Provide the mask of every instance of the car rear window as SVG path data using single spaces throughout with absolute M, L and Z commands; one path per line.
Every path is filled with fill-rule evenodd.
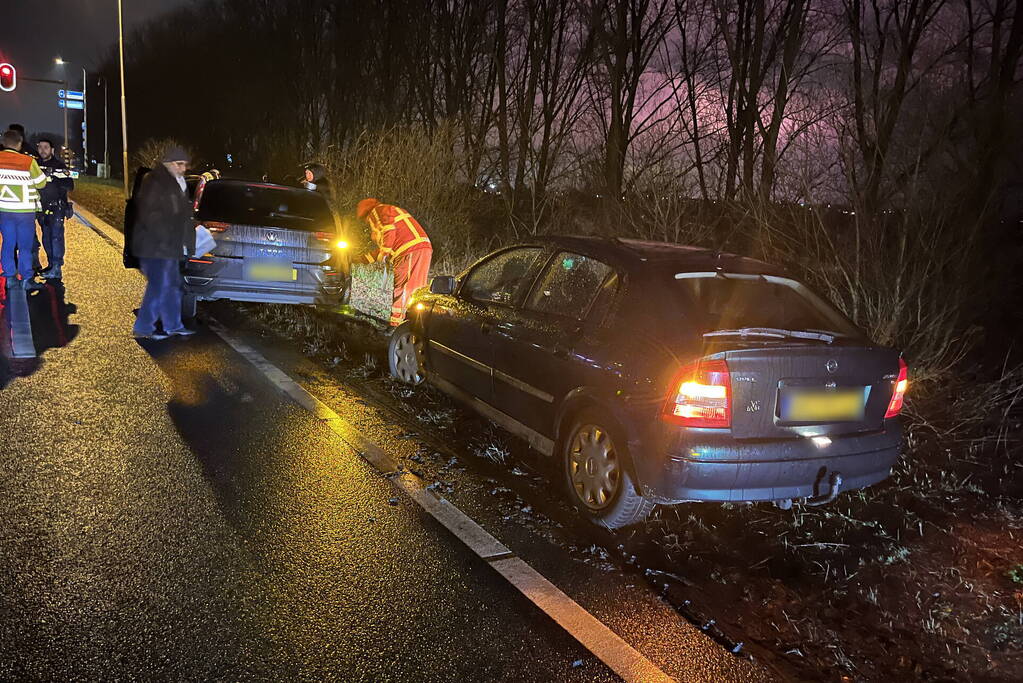
M 306 190 L 276 187 L 258 184 L 226 184 L 211 182 L 204 187 L 197 214 L 198 219 L 245 225 L 267 226 L 306 231 L 334 231 L 333 217 L 325 200 L 320 194 Z
M 829 303 L 795 280 L 773 276 L 720 273 L 677 273 L 675 277 L 674 287 L 685 309 L 693 311 L 705 331 L 759 327 L 769 327 L 790 330 L 814 330 L 834 332 L 844 336 L 861 337 L 862 333 Z

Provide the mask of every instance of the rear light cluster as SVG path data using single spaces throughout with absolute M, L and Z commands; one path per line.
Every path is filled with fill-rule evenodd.
M 336 236 L 335 233 L 329 232 L 322 232 L 318 231 L 313 233 L 317 240 L 323 242 L 333 242 Z M 347 241 L 342 239 L 335 242 L 333 246 L 338 249 L 342 250 L 347 249 L 349 245 Z
M 722 359 L 692 363 L 681 369 L 672 385 L 672 393 L 665 406 L 663 417 L 666 421 L 688 427 L 717 428 L 730 428 L 730 378 L 727 363 Z
M 211 232 L 215 233 L 224 232 L 230 227 L 230 223 L 211 221 L 206 221 L 201 223 Z
M 902 411 L 906 392 L 908 388 L 908 369 L 904 360 L 900 356 L 899 361 L 899 371 L 892 396 L 887 410 L 885 414 L 885 419 L 896 417 Z

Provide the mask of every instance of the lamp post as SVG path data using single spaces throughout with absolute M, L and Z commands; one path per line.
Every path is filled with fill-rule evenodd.
M 64 149 L 68 148 L 68 91 L 68 74 L 64 69 L 64 102 L 62 108 L 64 111 Z M 53 60 L 57 66 L 62 66 L 68 62 L 65 61 L 59 57 Z
M 82 134 L 83 170 L 87 175 L 89 165 L 88 161 L 87 140 L 87 74 L 84 65 L 82 68 L 83 120 Z M 64 115 L 64 122 L 65 128 L 64 133 L 66 146 L 69 142 L 68 138 L 67 117 L 67 103 L 70 99 L 65 100 Z M 58 57 L 54 60 L 57 65 L 64 66 L 71 63 Z
M 129 196 L 128 145 L 127 134 L 124 59 L 123 19 L 122 4 L 122 0 L 118 0 L 117 6 L 118 10 L 119 48 L 119 58 L 121 89 L 121 104 L 122 138 L 123 171 L 124 193 L 126 201 Z
M 108 106 L 107 83 L 106 79 L 104 76 L 102 79 L 103 86 L 104 106 L 104 135 L 103 139 L 104 159 L 104 177 L 109 178 L 110 173 L 109 169 L 108 136 Z

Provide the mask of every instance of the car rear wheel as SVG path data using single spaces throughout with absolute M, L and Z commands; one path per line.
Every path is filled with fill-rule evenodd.
M 391 376 L 406 384 L 417 385 L 422 383 L 425 379 L 425 374 L 420 363 L 420 350 L 421 342 L 414 333 L 410 322 L 406 321 L 397 327 L 392 333 L 389 341 L 388 350 L 389 367 Z
M 593 521 L 610 529 L 616 529 L 640 522 L 648 516 L 655 505 L 637 492 L 627 466 L 628 455 L 623 435 L 615 422 L 598 411 L 584 411 L 575 418 L 562 443 L 562 463 L 565 483 L 570 500 L 582 513 Z

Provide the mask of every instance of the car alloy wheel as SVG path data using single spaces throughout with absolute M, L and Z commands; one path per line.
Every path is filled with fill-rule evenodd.
M 418 341 L 409 324 L 404 323 L 395 330 L 389 344 L 390 366 L 392 376 L 402 382 L 413 385 L 421 384 L 425 377 L 419 362 Z
M 591 510 L 595 511 L 605 509 L 615 501 L 622 482 L 620 463 L 613 440 L 606 430 L 596 424 L 583 424 L 573 434 L 570 445 L 568 461 L 569 477 L 572 488 L 578 500 Z

